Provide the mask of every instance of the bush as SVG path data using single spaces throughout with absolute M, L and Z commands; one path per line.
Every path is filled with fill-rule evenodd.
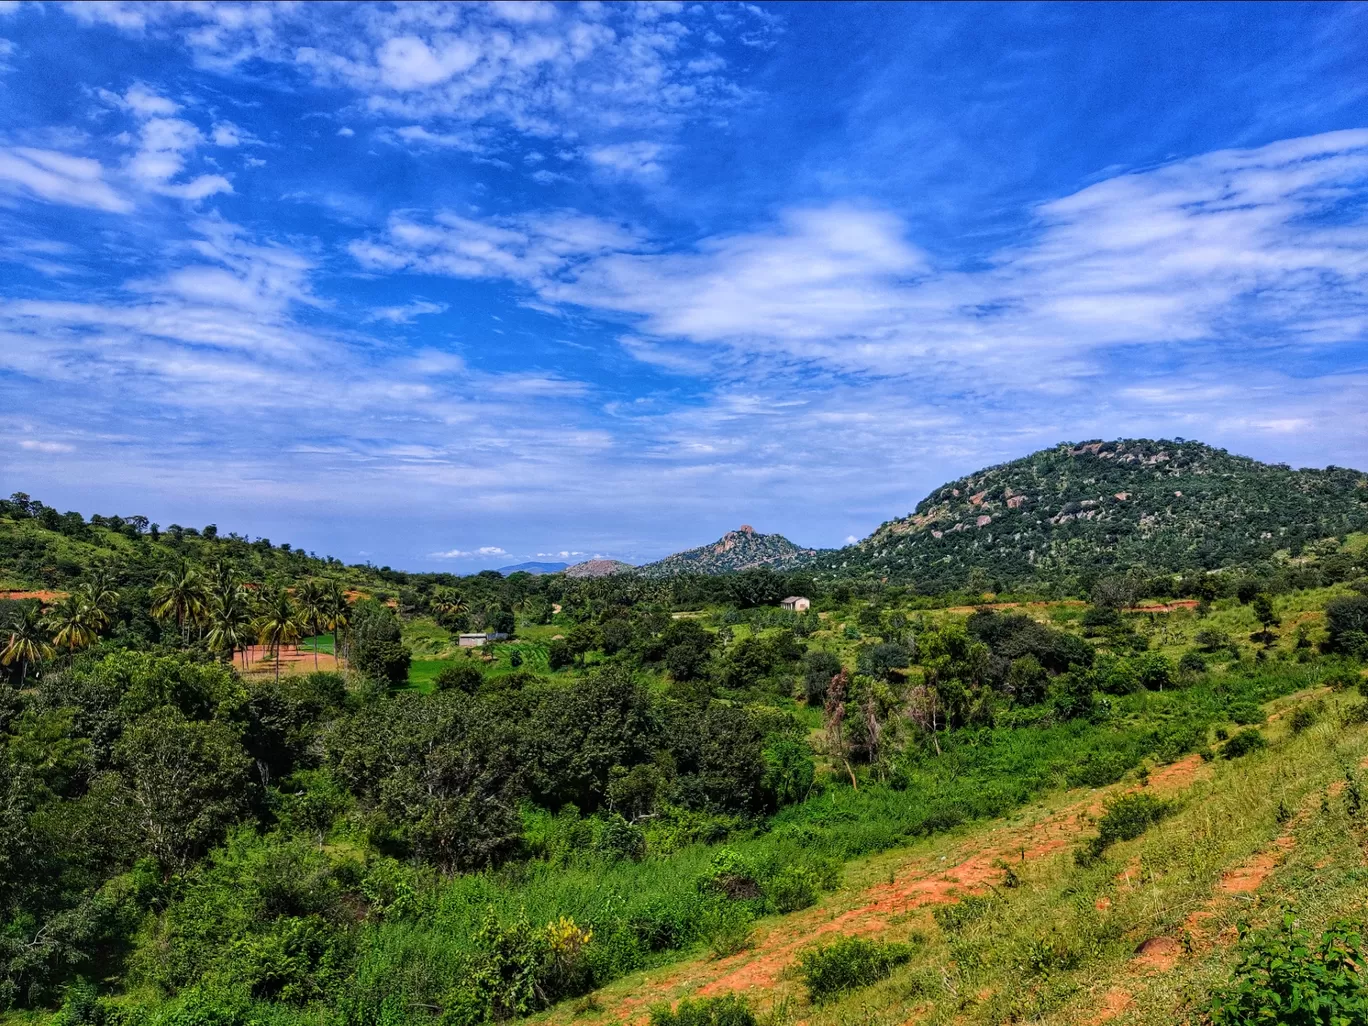
M 1257 729 L 1246 729 L 1235 734 L 1226 742 L 1222 750 L 1223 757 L 1227 759 L 1234 759 L 1267 747 L 1267 741 L 1263 734 Z
M 1206 672 L 1206 662 L 1202 654 L 1196 651 L 1189 651 L 1181 657 L 1178 666 L 1180 673 L 1192 675 L 1197 675 Z
M 779 912 L 788 913 L 808 907 L 816 903 L 820 888 L 820 881 L 816 873 L 804 868 L 796 866 L 787 866 L 775 875 L 766 885 L 765 890 L 769 903 Z
M 1291 729 L 1294 734 L 1302 733 L 1317 722 L 1317 716 L 1314 710 L 1305 706 L 1301 706 L 1294 711 L 1290 723 Z
M 842 665 L 836 655 L 826 650 L 814 649 L 805 653 L 802 662 L 805 696 L 810 703 L 819 703 L 824 701 L 831 679 L 841 671 Z
M 719 997 L 682 1001 L 673 1012 L 668 1005 L 657 1005 L 650 1010 L 650 1026 L 756 1026 L 756 1019 L 745 999 L 733 994 Z
M 1133 839 L 1141 835 L 1149 826 L 1167 816 L 1173 809 L 1172 803 L 1158 798 L 1147 792 L 1139 791 L 1120 795 L 1107 802 L 1104 814 L 1098 822 L 1099 833 L 1079 854 L 1078 861 L 1085 866 L 1099 858 L 1108 847 L 1115 843 Z
M 698 880 L 699 890 L 723 894 L 732 900 L 743 900 L 758 897 L 761 892 L 755 869 L 747 859 L 732 848 L 721 848 L 713 857 L 708 872 Z
M 1368 994 L 1362 970 L 1364 956 L 1361 936 L 1356 928 L 1344 921 L 1334 923 L 1317 939 L 1297 925 L 1290 911 L 1277 926 L 1254 933 L 1241 926 L 1241 957 L 1230 984 L 1216 991 L 1211 1007 L 1212 1026 L 1251 1026 L 1275 1023 L 1290 1026 L 1319 1026 L 1323 1024 L 1357 1024 L 1368 1022 Z
M 1139 682 L 1144 689 L 1160 691 L 1173 685 L 1174 680 L 1172 663 L 1165 657 L 1157 652 L 1142 656 L 1137 662 L 1136 669 Z
M 484 675 L 478 667 L 469 663 L 444 667 L 434 678 L 434 688 L 439 691 L 459 691 L 469 695 L 476 695 L 484 679 Z
M 1332 600 L 1326 606 L 1327 649 L 1361 657 L 1368 655 L 1368 595 L 1343 596 Z
M 953 904 L 933 908 L 933 918 L 943 931 L 949 933 L 957 933 L 970 924 L 984 918 L 994 910 L 998 902 L 992 897 L 970 895 Z
M 809 950 L 800 956 L 798 967 L 812 1002 L 821 1003 L 845 992 L 870 985 L 888 977 L 896 967 L 911 960 L 911 949 L 905 944 L 879 943 L 857 938 L 845 938 L 828 947 Z

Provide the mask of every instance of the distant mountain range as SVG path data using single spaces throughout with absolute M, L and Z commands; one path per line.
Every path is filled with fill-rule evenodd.
M 667 577 L 685 573 L 714 574 L 766 567 L 778 570 L 796 569 L 816 556 L 816 550 L 801 548 L 780 534 L 760 534 L 748 525 L 744 525 L 737 530 L 728 532 L 716 542 L 672 555 L 661 560 L 637 568 L 637 573 L 649 578 Z
M 524 572 L 534 575 L 557 573 L 567 570 L 569 564 L 562 562 L 542 562 L 531 561 L 498 568 L 497 573 L 508 575 L 517 572 Z

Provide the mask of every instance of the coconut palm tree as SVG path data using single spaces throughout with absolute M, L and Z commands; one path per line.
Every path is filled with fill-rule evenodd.
M 262 612 L 252 624 L 260 643 L 269 647 L 274 654 L 276 667 L 276 681 L 280 679 L 280 646 L 297 642 L 301 632 L 301 624 L 299 614 L 288 593 L 282 589 L 268 599 Z
M 86 647 L 96 639 L 103 614 L 79 592 L 68 596 L 54 605 L 42 619 L 42 624 L 51 634 L 54 645 L 67 648 L 69 655 L 74 655 L 75 649 Z
M 345 653 L 345 636 L 350 623 L 350 606 L 342 586 L 334 580 L 328 590 L 326 602 L 326 627 L 333 633 L 334 653 L 336 658 L 342 658 Z
M 314 654 L 315 670 L 318 670 L 318 645 L 316 639 L 324 631 L 328 618 L 329 596 L 327 591 L 318 580 L 310 578 L 296 588 L 295 597 L 301 623 L 310 637 L 315 639 L 312 646 Z
M 211 600 L 208 613 L 209 631 L 205 640 L 213 650 L 228 655 L 228 662 L 232 661 L 236 652 L 241 648 L 244 658 L 243 669 L 247 669 L 247 649 L 253 638 L 253 620 L 249 595 L 241 586 L 234 586 L 215 594 Z
M 0 653 L 0 664 L 7 666 L 20 663 L 20 688 L 24 685 L 29 668 L 52 656 L 54 651 L 47 639 L 47 633 L 42 621 L 40 604 L 34 602 L 15 614 L 5 628 L 6 642 Z
M 119 593 L 114 586 L 114 580 L 111 572 L 106 566 L 97 566 L 91 571 L 89 579 L 81 586 L 80 591 L 86 601 L 93 609 L 99 622 L 99 630 L 106 629 L 111 622 L 119 600 Z
M 202 575 L 185 560 L 180 560 L 175 566 L 162 572 L 152 590 L 152 615 L 162 619 L 174 619 L 181 631 L 183 644 L 188 645 L 188 627 L 201 619 L 205 610 L 205 591 Z
M 437 616 L 439 622 L 447 622 L 466 611 L 467 605 L 459 593 L 451 589 L 443 588 L 435 594 L 432 607 Z

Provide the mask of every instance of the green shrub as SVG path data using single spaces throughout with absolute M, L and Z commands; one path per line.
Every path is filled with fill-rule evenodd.
M 955 903 L 934 908 L 933 917 L 943 931 L 949 933 L 959 932 L 966 926 L 987 916 L 994 910 L 998 903 L 993 897 L 970 895 Z
M 713 857 L 708 872 L 699 879 L 698 886 L 700 890 L 720 893 L 733 900 L 746 900 L 760 896 L 761 890 L 754 867 L 743 855 L 731 848 L 721 848 Z
M 1257 704 L 1247 701 L 1240 701 L 1232 704 L 1229 708 L 1227 714 L 1232 722 L 1242 726 L 1262 722 L 1265 718 L 1261 709 Z
M 909 961 L 912 953 L 909 945 L 873 942 L 859 938 L 845 938 L 830 946 L 805 952 L 800 956 L 798 967 L 812 1001 L 818 1004 L 844 992 L 870 985 L 888 977 L 896 967 Z
M 434 688 L 439 691 L 459 691 L 472 696 L 478 692 L 484 679 L 483 671 L 478 667 L 468 662 L 461 664 L 443 667 L 434 678 Z
M 1265 737 L 1259 730 L 1250 728 L 1239 732 L 1232 736 L 1223 746 L 1222 755 L 1227 759 L 1234 759 L 1267 747 L 1267 741 Z
M 756 1026 L 756 1018 L 745 1000 L 737 995 L 732 995 L 696 1000 L 683 1000 L 674 1011 L 666 1004 L 654 1006 L 650 1012 L 650 1026 Z
M 1133 839 L 1141 835 L 1149 826 L 1173 812 L 1173 803 L 1157 798 L 1148 792 L 1138 791 L 1116 796 L 1107 802 L 1104 814 L 1098 822 L 1099 834 L 1088 843 L 1079 853 L 1077 861 L 1081 864 L 1089 864 L 1099 858 L 1108 847 L 1115 843 Z
M 1292 913 L 1285 913 L 1279 925 L 1254 933 L 1241 926 L 1241 956 L 1230 985 L 1216 990 L 1211 1007 L 1212 1026 L 1262 1026 L 1275 1023 L 1285 1026 L 1318 1026 L 1331 1024 L 1347 1026 L 1368 1022 L 1368 992 L 1363 973 L 1363 947 L 1359 930 L 1343 920 L 1332 924 L 1318 939 L 1298 927 Z
M 1134 762 L 1126 752 L 1114 751 L 1090 751 L 1083 759 L 1070 765 L 1065 772 L 1066 783 L 1071 787 L 1103 787 L 1120 780 Z
M 1300 706 L 1294 712 L 1290 721 L 1291 730 L 1295 734 L 1303 733 L 1317 722 L 1317 716 L 1314 710 L 1306 706 Z
M 1206 660 L 1200 652 L 1190 650 L 1179 659 L 1178 668 L 1181 673 L 1192 675 L 1203 674 L 1206 670 Z
M 816 903 L 821 885 L 817 874 L 805 868 L 797 866 L 786 866 L 776 874 L 765 886 L 766 897 L 771 905 L 780 913 L 788 913 L 808 907 Z

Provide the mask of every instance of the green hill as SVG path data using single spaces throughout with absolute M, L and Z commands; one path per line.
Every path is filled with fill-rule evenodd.
M 750 525 L 742 525 L 738 530 L 728 532 L 716 542 L 671 555 L 659 561 L 642 566 L 636 572 L 651 579 L 686 574 L 719 574 L 764 567 L 780 570 L 794 569 L 806 564 L 816 555 L 815 550 L 801 548 L 779 534 L 759 534 Z
M 1270 465 L 1192 441 L 1125 439 L 1064 444 L 951 481 L 928 495 L 909 516 L 887 522 L 854 547 L 820 553 L 813 570 L 915 582 L 920 590 L 931 592 L 964 586 L 973 574 L 987 586 L 1035 581 L 1069 582 L 1132 567 L 1159 573 L 1257 565 L 1283 550 L 1296 557 L 1306 543 L 1368 527 L 1368 479 L 1362 471 L 1333 467 L 1297 470 L 1282 464 Z
M 266 538 L 250 539 L 233 533 L 221 534 L 216 525 L 196 528 L 173 525 L 163 529 L 142 516 L 92 515 L 88 521 L 78 512 L 61 512 L 21 492 L 0 501 L 0 590 L 63 589 L 80 581 L 93 566 L 107 566 L 120 586 L 150 586 L 161 571 L 183 559 L 203 566 L 220 559 L 251 581 L 268 584 L 289 584 L 308 576 L 333 577 L 353 587 L 383 587 L 394 575 L 391 570 L 347 565 L 331 557 L 319 557 L 285 543 L 276 545 Z

